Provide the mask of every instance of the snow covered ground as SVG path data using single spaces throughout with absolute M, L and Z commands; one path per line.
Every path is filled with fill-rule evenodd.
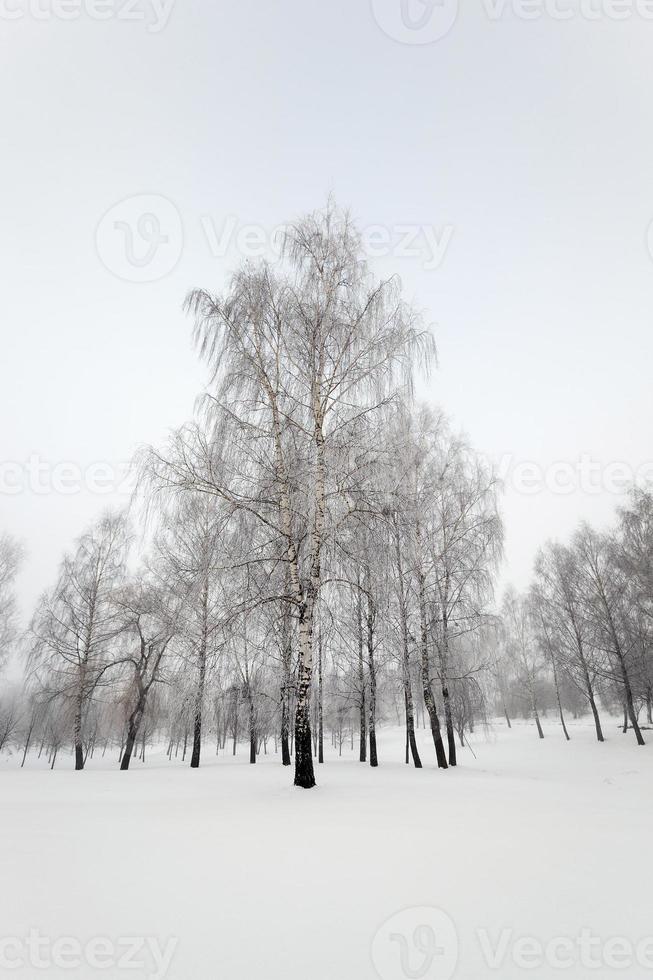
M 653 733 L 644 749 L 606 720 L 607 743 L 598 746 L 588 723 L 572 724 L 569 745 L 551 719 L 543 743 L 526 724 L 477 734 L 456 771 L 437 772 L 427 732 L 418 732 L 424 770 L 403 765 L 403 733 L 390 729 L 380 732 L 380 769 L 356 763 L 348 746 L 341 760 L 330 750 L 315 791 L 294 790 L 290 773 L 272 755 L 250 768 L 244 746 L 236 759 L 207 755 L 199 772 L 155 754 L 126 774 L 115 770 L 116 759 L 95 760 L 85 773 L 71 772 L 71 758 L 62 756 L 51 773 L 33 759 L 20 771 L 17 755 L 1 765 L 0 906 L 0 977 L 167 977 L 171 980 L 369 980 L 517 978 L 626 976 L 633 980 L 653 975 L 653 925 L 650 896 L 653 783 Z

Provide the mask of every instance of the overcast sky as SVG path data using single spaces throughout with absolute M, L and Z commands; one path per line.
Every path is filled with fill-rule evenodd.
M 582 515 L 604 524 L 618 503 L 609 464 L 643 465 L 651 457 L 653 264 L 647 242 L 653 211 L 653 133 L 651 118 L 653 26 L 642 3 L 562 0 L 528 20 L 513 3 L 465 2 L 457 15 L 451 0 L 429 7 L 417 0 L 282 0 L 141 0 L 137 7 L 120 0 L 0 0 L 2 127 L 0 133 L 2 291 L 0 384 L 2 484 L 0 526 L 24 538 L 30 557 L 20 582 L 24 613 L 54 577 L 60 555 L 90 520 L 120 496 L 97 493 L 102 474 L 90 464 L 107 463 L 116 470 L 142 442 L 156 442 L 190 415 L 204 376 L 193 352 L 182 302 L 190 286 L 220 289 L 241 257 L 268 246 L 274 227 L 324 203 L 331 191 L 366 231 L 371 260 L 380 274 L 400 273 L 407 294 L 435 321 L 440 365 L 421 393 L 447 410 L 480 451 L 501 462 L 509 480 L 504 506 L 507 534 L 506 578 L 525 586 L 537 546 L 549 536 L 565 537 Z M 552 479 L 569 489 L 569 472 L 552 464 L 579 464 L 586 467 L 567 493 L 552 492 Z M 533 490 L 533 472 L 513 471 L 520 462 L 540 465 L 550 486 Z

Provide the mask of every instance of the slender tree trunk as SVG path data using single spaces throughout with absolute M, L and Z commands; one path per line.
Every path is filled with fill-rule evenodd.
M 560 719 L 564 735 L 567 741 L 569 741 L 570 737 L 566 726 L 561 699 L 558 674 L 557 666 L 555 656 L 552 655 L 551 660 L 552 664 L 555 690 Z
M 365 683 L 363 622 L 362 605 L 362 593 L 361 582 L 359 573 L 357 584 L 357 617 L 358 639 L 358 669 L 359 699 L 359 761 L 365 763 L 367 759 L 366 704 L 366 687 Z
M 544 740 L 544 735 L 540 720 L 536 699 L 535 694 L 533 689 L 531 689 L 532 709 L 535 722 L 539 738 Z
M 291 624 L 291 611 L 289 602 L 284 600 L 282 612 L 282 671 L 281 694 L 281 735 L 282 765 L 291 766 L 291 757 L 289 744 L 290 730 L 290 707 L 292 663 Z M 288 580 L 285 588 L 289 589 Z
M 237 689 L 234 689 L 233 702 L 233 739 L 232 756 L 236 755 L 238 732 L 238 724 L 239 720 L 238 715 L 239 693 Z
M 589 704 L 591 708 L 595 726 L 596 734 L 598 742 L 605 742 L 597 706 L 591 687 L 588 693 Z
M 438 767 L 442 769 L 447 769 L 448 765 L 442 737 L 441 728 L 431 682 L 429 664 L 427 619 L 425 589 L 424 577 L 420 568 L 418 576 L 420 622 L 421 673 L 424 701 L 429 717 L 430 726 L 433 739 Z
M 645 742 L 640 729 L 635 709 L 631 685 L 625 657 L 621 645 L 612 613 L 607 599 L 601 586 L 601 597 L 606 614 L 615 654 L 620 668 L 624 690 L 624 697 L 626 713 L 626 731 L 627 729 L 627 720 L 629 717 L 638 746 L 644 746 Z
M 318 645 L 318 746 L 318 764 L 324 764 L 324 749 L 323 726 L 323 658 L 322 635 L 320 630 Z
M 410 675 L 404 678 L 405 691 L 406 711 L 406 724 L 407 738 L 413 762 L 415 768 L 422 768 L 422 765 L 417 746 L 415 732 L 413 702 Z
M 286 686 L 282 691 L 281 712 L 281 734 L 282 764 L 285 766 L 291 766 L 291 759 L 289 743 L 290 731 L 290 714 L 288 701 L 289 693 Z
M 441 686 L 444 709 L 448 748 L 448 765 L 454 768 L 457 764 L 457 755 L 450 695 L 448 687 L 448 623 L 446 613 L 442 621 L 442 639 L 438 647 Z
M 248 682 L 249 721 L 250 749 L 250 764 L 255 764 L 257 760 L 257 741 L 256 724 L 254 698 Z
M 121 771 L 125 771 L 129 769 L 130 763 L 134 752 L 134 748 L 137 738 L 144 711 L 144 703 L 143 694 L 141 693 L 137 704 L 129 719 L 126 743 L 122 757 L 120 767 Z
M 26 738 L 21 764 L 21 768 L 23 768 L 25 764 L 26 758 L 30 745 L 34 728 L 34 721 L 32 720 L 29 727 Z
M 75 770 L 79 771 L 84 769 L 84 756 L 82 734 L 83 696 L 80 684 L 80 688 L 76 702 L 74 721 L 74 743 L 75 765 Z
M 131 721 L 128 732 L 125 747 L 120 766 L 121 771 L 125 771 L 129 769 L 130 764 L 136 740 L 137 732 Z
M 198 661 L 198 681 L 195 701 L 194 714 L 193 745 L 190 768 L 198 768 L 200 764 L 202 733 L 202 720 L 206 678 L 208 638 L 208 571 L 204 580 L 202 596 L 202 630 Z
M 374 653 L 374 605 L 370 590 L 367 596 L 367 652 L 369 679 L 369 725 L 370 767 L 378 767 L 376 732 L 376 694 L 377 688 L 376 667 Z
M 297 700 L 295 720 L 295 775 L 294 784 L 299 787 L 307 789 L 315 785 L 311 739 L 310 714 L 311 656 L 307 654 L 300 659 L 297 692 Z M 312 638 L 309 632 L 304 638 L 303 643 L 312 643 Z
M 625 663 L 624 658 L 620 658 L 625 695 L 626 713 L 626 718 L 629 719 L 635 735 L 637 743 L 640 747 L 646 744 L 642 735 L 635 710 L 631 685 Z
M 597 740 L 599 742 L 604 742 L 604 737 L 596 702 L 593 694 L 590 690 L 588 697 L 594 721 Z
M 584 652 L 582 640 L 577 635 L 577 644 L 581 666 L 585 683 L 586 692 L 591 708 L 594 721 L 597 739 L 600 742 L 604 742 L 604 738 L 600 719 L 594 693 L 593 686 Z
M 399 530 L 395 517 L 394 526 L 395 557 L 397 565 L 398 591 L 400 622 L 402 641 L 402 666 L 405 702 L 407 743 L 409 746 L 415 768 L 423 768 L 416 743 L 413 700 L 410 675 L 410 661 L 407 613 Z
M 315 786 L 315 780 L 311 742 L 310 715 L 310 695 L 313 667 L 313 633 L 315 605 L 318 599 L 321 579 L 321 551 L 325 512 L 325 476 L 326 472 L 323 424 L 323 412 L 320 390 L 315 386 L 312 393 L 313 436 L 316 454 L 314 491 L 313 496 L 314 509 L 309 548 L 309 562 L 310 574 L 308 586 L 304 589 L 300 581 L 298 557 L 294 542 L 293 524 L 288 481 L 281 478 L 280 508 L 282 523 L 288 545 L 288 569 L 292 589 L 299 602 L 299 657 L 295 713 L 294 740 L 295 766 L 294 785 L 307 790 Z M 273 409 L 278 473 L 285 474 L 281 436 L 281 422 L 275 405 Z

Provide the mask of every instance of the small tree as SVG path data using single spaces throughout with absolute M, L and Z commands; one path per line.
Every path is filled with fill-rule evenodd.
M 125 572 L 128 538 L 125 517 L 121 514 L 107 514 L 79 539 L 74 554 L 65 556 L 55 588 L 43 597 L 38 611 L 32 621 L 30 662 L 45 697 L 62 699 L 69 704 L 72 721 L 76 771 L 84 768 L 84 724 L 91 702 L 98 687 L 107 681 L 107 673 L 114 664 L 115 640 L 125 626 L 120 611 L 114 600 L 116 590 L 122 583 Z

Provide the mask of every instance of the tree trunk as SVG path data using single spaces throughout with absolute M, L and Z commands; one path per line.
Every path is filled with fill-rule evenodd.
M 604 737 L 596 702 L 591 688 L 588 696 L 594 720 L 597 739 L 600 742 L 604 742 Z
M 440 721 L 438 715 L 430 677 L 428 651 L 428 639 L 426 605 L 424 578 L 420 568 L 418 574 L 420 621 L 421 673 L 424 701 L 429 717 L 431 731 L 434 743 L 438 768 L 447 769 L 448 765 L 442 737 Z
M 141 692 L 136 706 L 129 718 L 127 737 L 125 747 L 120 766 L 120 771 L 125 771 L 129 769 L 131 759 L 133 755 L 134 749 L 140 726 L 143 717 L 145 705 L 145 697 L 143 692 Z
M 21 768 L 23 768 L 25 764 L 26 758 L 30 745 L 33 731 L 34 727 L 34 722 L 32 721 L 28 730 L 21 763 Z
M 257 742 L 256 723 L 254 697 L 248 682 L 247 690 L 249 706 L 249 725 L 250 747 L 250 764 L 255 764 L 257 760 Z
M 625 732 L 627 728 L 627 721 L 629 717 L 639 746 L 644 746 L 645 742 L 640 729 L 635 709 L 631 685 L 625 658 L 618 635 L 616 626 L 607 600 L 602 590 L 601 596 L 606 613 L 614 650 L 618 661 L 624 687 L 624 693 L 626 724 Z
M 624 684 L 627 718 L 628 716 L 635 735 L 638 746 L 645 746 L 645 741 L 641 732 L 634 706 L 633 696 L 630 681 L 623 657 L 620 657 Z
M 82 735 L 82 725 L 83 697 L 80 690 L 77 700 L 74 721 L 74 742 L 75 764 L 75 770 L 79 771 L 84 769 L 84 757 Z
M 310 714 L 310 704 L 311 668 L 309 655 L 308 664 L 303 656 L 299 666 L 298 689 L 295 722 L 295 772 L 294 785 L 307 789 L 315 786 L 315 782 L 311 741 Z M 309 633 L 308 642 L 312 641 Z
M 397 566 L 399 610 L 402 641 L 402 666 L 405 702 L 407 742 L 409 746 L 415 768 L 422 768 L 415 736 L 414 710 L 410 674 L 410 659 L 406 602 L 399 530 L 395 517 L 394 526 L 395 557 Z
M 132 757 L 137 735 L 137 731 L 130 722 L 126 743 L 120 766 L 120 771 L 125 771 L 129 769 L 130 763 Z
M 287 766 L 291 766 L 291 759 L 289 742 L 290 732 L 290 714 L 288 700 L 289 691 L 285 687 L 282 691 L 281 712 L 281 737 L 282 759 L 282 765 Z
M 319 651 L 318 668 L 318 764 L 324 764 L 323 715 L 323 660 L 322 635 L 320 630 L 318 646 Z
M 566 725 L 561 700 L 558 675 L 557 666 L 554 655 L 551 658 L 557 702 L 561 724 L 566 740 L 569 741 L 570 737 Z
M 284 600 L 282 612 L 282 672 L 281 695 L 281 737 L 282 765 L 291 766 L 291 758 L 289 742 L 290 734 L 290 705 L 292 669 L 291 623 L 290 619 L 291 613 L 290 604 Z
M 536 725 L 539 739 L 544 739 L 544 735 L 540 720 L 538 709 L 534 694 L 532 692 L 532 707 L 534 718 Z
M 442 686 L 442 690 L 448 746 L 448 763 L 450 767 L 457 767 L 457 756 L 450 696 L 448 685 L 445 681 Z
M 359 761 L 365 763 L 367 759 L 366 705 L 365 675 L 363 650 L 364 648 L 361 581 L 359 574 L 357 584 L 357 615 L 358 637 L 358 671 L 359 693 Z
M 376 692 L 377 688 L 376 669 L 374 654 L 374 606 L 371 593 L 367 593 L 367 652 L 370 696 L 369 701 L 369 725 L 370 767 L 378 767 L 377 745 L 376 738 Z
M 200 764 L 202 732 L 202 719 L 206 677 L 208 638 L 208 574 L 204 580 L 202 599 L 202 633 L 200 643 L 198 666 L 199 670 L 194 713 L 193 746 L 190 768 L 198 768 Z
M 233 704 L 233 741 L 232 756 L 236 755 L 238 732 L 238 709 L 239 693 L 237 689 L 234 689 Z
M 448 627 L 448 617 L 443 608 L 441 642 L 437 644 L 439 664 L 439 670 L 444 709 L 448 748 L 448 765 L 454 768 L 457 764 L 457 756 L 453 720 L 448 682 L 448 646 L 449 642 Z
M 415 732 L 413 704 L 410 676 L 404 678 L 405 694 L 406 716 L 406 724 L 407 740 L 415 768 L 422 768 L 422 765 L 417 746 Z

